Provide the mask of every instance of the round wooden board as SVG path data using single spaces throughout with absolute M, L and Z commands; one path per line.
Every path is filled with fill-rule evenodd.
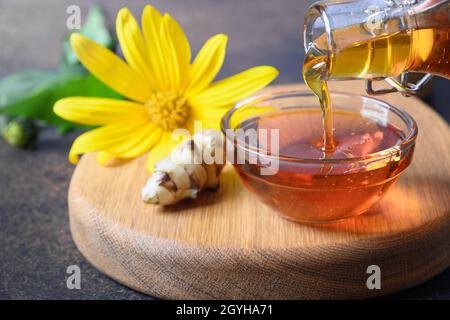
M 221 188 L 216 192 L 205 192 L 195 201 L 189 201 L 167 208 L 144 204 L 140 198 L 140 191 L 146 181 L 145 156 L 113 168 L 100 167 L 96 162 L 95 155 L 84 156 L 77 168 L 72 179 L 69 194 L 69 208 L 71 228 L 75 243 L 88 260 L 100 270 L 121 283 L 152 296 L 180 299 L 242 299 L 363 298 L 387 294 L 424 282 L 450 266 L 450 130 L 445 121 L 418 99 L 389 95 L 382 98 L 403 107 L 412 114 L 419 124 L 420 132 L 412 165 L 380 203 L 366 214 L 335 224 L 316 226 L 298 224 L 284 219 L 261 203 L 244 188 L 229 164 L 223 173 Z M 381 290 L 369 290 L 366 285 L 369 265 L 378 265 L 381 270 Z M 334 90 L 361 92 L 361 82 L 340 82 L 331 86 Z M 301 86 L 274 87 L 270 90 L 293 90 Z

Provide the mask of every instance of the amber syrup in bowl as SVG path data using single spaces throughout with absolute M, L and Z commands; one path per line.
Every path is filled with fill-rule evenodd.
M 416 123 L 408 114 L 384 102 L 372 98 L 338 93 L 330 93 L 333 104 L 333 148 L 327 148 L 324 143 L 323 113 L 315 96 L 308 92 L 291 92 L 257 97 L 245 101 L 233 108 L 222 120 L 222 127 L 227 139 L 227 157 L 237 171 L 245 186 L 266 204 L 288 219 L 306 223 L 326 223 L 333 222 L 365 212 L 379 200 L 395 182 L 411 162 L 417 133 Z

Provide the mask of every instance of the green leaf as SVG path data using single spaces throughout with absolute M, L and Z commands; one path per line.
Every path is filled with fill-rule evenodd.
M 12 104 L 16 101 L 22 99 L 23 95 L 32 90 L 38 85 L 51 79 L 55 76 L 56 72 L 52 71 L 40 70 L 31 70 L 20 73 L 13 74 L 4 78 L 0 81 L 0 110 L 3 106 Z
M 31 119 L 44 120 L 46 123 L 61 126 L 61 130 L 66 130 L 70 127 L 85 127 L 71 123 L 58 117 L 53 111 L 53 106 L 56 101 L 65 97 L 76 96 L 105 97 L 119 99 L 123 98 L 119 94 L 110 89 L 90 74 L 80 70 L 80 68 L 67 68 L 58 72 L 54 72 L 35 70 L 12 75 L 0 80 L 0 114 L 12 116 L 19 116 Z
M 95 5 L 90 8 L 85 23 L 81 29 L 76 32 L 79 33 L 94 41 L 103 46 L 110 49 L 114 49 L 116 43 L 115 38 L 110 30 L 109 31 L 106 25 L 106 20 L 103 11 L 99 5 Z M 72 49 L 70 43 L 70 35 L 68 35 L 64 41 L 63 46 L 63 57 L 62 66 L 68 66 L 75 65 L 79 64 L 79 61 Z

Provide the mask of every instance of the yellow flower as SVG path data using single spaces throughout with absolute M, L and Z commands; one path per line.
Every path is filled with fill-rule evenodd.
M 148 4 L 142 14 L 142 33 L 138 23 L 127 8 L 121 9 L 117 15 L 116 30 L 126 63 L 109 50 L 78 34 L 72 34 L 71 45 L 82 64 L 95 76 L 104 83 L 128 99 L 130 101 L 101 98 L 72 97 L 59 100 L 54 107 L 54 112 L 61 117 L 71 121 L 100 127 L 81 135 L 75 140 L 69 153 L 69 160 L 75 164 L 80 154 L 98 151 L 97 158 L 100 164 L 105 164 L 113 158 L 130 159 L 151 151 L 146 166 L 151 171 L 155 162 L 166 156 L 176 143 L 170 138 L 174 129 L 183 128 L 192 132 L 195 119 L 201 121 L 204 128 L 219 128 L 220 118 L 233 104 L 269 84 L 279 74 L 275 68 L 268 66 L 255 67 L 228 78 L 212 83 L 223 64 L 226 48 L 227 36 L 222 34 L 215 35 L 207 41 L 191 64 L 191 48 L 183 30 L 170 15 L 161 13 Z

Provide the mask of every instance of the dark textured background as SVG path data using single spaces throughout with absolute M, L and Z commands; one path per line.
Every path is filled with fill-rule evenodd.
M 67 161 L 66 154 L 76 133 L 61 138 L 52 130 L 45 130 L 36 151 L 14 150 L 0 140 L 0 299 L 144 299 L 148 297 L 120 285 L 100 273 L 89 264 L 76 249 L 70 237 L 67 213 L 67 190 L 73 168 Z M 227 33 L 230 37 L 226 62 L 219 77 L 224 77 L 255 65 L 264 64 L 274 65 L 282 72 L 276 83 L 298 82 L 303 53 L 299 36 L 305 10 L 312 1 L 289 0 L 272 1 L 268 0 L 173 0 L 151 2 L 160 9 L 169 11 L 185 28 L 194 50 L 198 50 L 206 39 L 216 33 Z M 66 9 L 69 4 L 80 4 L 83 14 L 93 1 L 85 0 L 0 0 L 0 76 L 29 68 L 55 68 L 61 53 L 60 43 L 65 31 Z M 450 299 L 450 269 L 424 285 L 391 296 L 397 298 Z M 426 99 L 449 120 L 449 82 L 443 80 L 434 82 L 431 96 Z M 146 1 L 130 1 L 105 0 L 101 2 L 112 18 L 119 8 L 127 5 L 135 14 L 139 14 Z M 66 285 L 66 267 L 74 264 L 80 266 L 82 275 L 82 290 L 67 290 Z

